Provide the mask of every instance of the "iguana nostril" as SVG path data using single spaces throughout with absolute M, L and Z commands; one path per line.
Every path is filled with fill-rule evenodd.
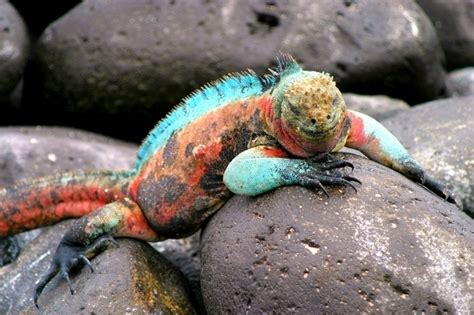
M 331 119 L 331 115 L 327 115 L 326 118 L 327 120 Z
M 316 123 L 316 121 L 313 117 L 313 119 L 311 119 L 311 123 L 314 124 Z

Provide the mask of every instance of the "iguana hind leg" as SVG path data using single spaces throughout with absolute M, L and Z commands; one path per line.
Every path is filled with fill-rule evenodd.
M 162 239 L 151 227 L 139 206 L 133 201 L 128 198 L 127 198 L 108 204 L 84 217 L 78 219 L 66 233 L 57 248 L 48 271 L 35 288 L 34 302 L 37 306 L 37 301 L 44 288 L 57 273 L 60 273 L 63 278 L 67 281 L 72 294 L 74 293 L 69 276 L 71 269 L 85 265 L 89 265 L 93 269 L 90 264 L 89 259 L 93 257 L 103 250 L 106 242 L 110 242 L 114 243 L 113 237 L 130 237 L 147 241 L 157 241 Z

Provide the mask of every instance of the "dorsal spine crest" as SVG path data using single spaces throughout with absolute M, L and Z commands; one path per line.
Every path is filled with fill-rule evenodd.
M 253 70 L 249 70 L 242 72 L 228 74 L 213 82 L 205 85 L 201 88 L 193 92 L 182 100 L 175 108 L 160 121 L 143 142 L 137 154 L 137 161 L 135 165 L 135 170 L 139 169 L 156 150 L 166 144 L 172 133 L 180 130 L 188 124 L 209 112 L 230 103 L 243 100 L 250 97 L 258 96 L 276 84 L 276 78 L 271 75 L 257 76 Z

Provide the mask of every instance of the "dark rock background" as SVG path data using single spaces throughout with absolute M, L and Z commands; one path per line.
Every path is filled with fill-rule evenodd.
M 292 54 L 304 68 L 332 73 L 346 98 L 347 106 L 380 119 L 433 175 L 446 183 L 459 197 L 467 213 L 473 216 L 474 106 L 474 0 L 410 0 L 377 1 L 363 0 L 293 0 L 198 1 L 162 0 L 72 0 L 60 1 L 0 0 L 0 186 L 8 185 L 19 179 L 81 168 L 127 168 L 132 164 L 137 145 L 158 120 L 194 89 L 227 73 L 251 68 L 262 75 L 280 51 Z M 229 249 L 233 229 L 244 223 L 250 227 L 240 240 L 248 239 L 248 249 L 232 251 L 235 267 L 247 260 L 247 254 L 266 241 L 256 241 L 250 230 L 260 228 L 257 223 L 244 222 L 225 211 L 217 218 L 232 221 L 222 227 L 215 217 L 206 231 L 207 238 L 216 233 L 210 245 L 205 243 L 204 292 L 209 312 L 215 313 L 235 305 L 251 313 L 267 311 L 303 312 L 303 305 L 277 303 L 295 295 L 306 269 L 296 269 L 304 260 L 294 259 L 295 266 L 283 265 L 270 275 L 280 285 L 287 285 L 281 290 L 253 286 L 237 266 L 225 281 L 220 278 L 228 260 L 211 251 L 211 247 Z M 328 260 L 317 261 L 332 266 L 325 285 L 301 287 L 320 298 L 312 300 L 311 308 L 330 313 L 340 310 L 422 312 L 463 310 L 461 301 L 457 305 L 437 291 L 420 291 L 416 281 L 399 280 L 394 273 L 385 278 L 387 266 L 372 264 L 374 275 L 365 276 L 358 262 Z M 383 201 L 367 197 L 361 190 L 374 186 L 372 179 L 364 183 L 355 199 L 371 210 L 357 218 L 370 221 L 368 213 L 385 209 L 401 206 L 393 216 L 401 222 L 425 215 L 431 219 L 467 225 L 462 234 L 441 222 L 446 243 L 456 238 L 472 256 L 472 220 L 455 212 L 450 206 L 383 168 L 372 176 L 385 187 Z M 51 251 L 64 228 L 60 226 L 46 229 L 31 243 L 40 232 L 31 232 L 0 241 L 0 261 L 2 265 L 15 259 L 22 247 L 27 246 L 22 258 L 0 269 L 0 313 L 16 304 L 15 312 L 28 305 L 35 277 L 28 273 L 30 264 L 40 261 L 44 269 L 48 257 L 35 250 Z M 181 269 L 191 288 L 190 299 L 197 313 L 205 313 L 199 288 L 199 235 L 189 239 L 163 242 L 154 247 Z M 314 193 L 298 188 L 289 188 L 266 196 L 256 206 L 235 198 L 228 207 L 243 203 L 239 216 L 249 207 L 266 207 L 280 200 L 282 192 L 312 200 Z M 462 271 L 454 271 L 457 280 L 450 282 L 461 296 L 473 296 L 473 292 L 456 285 L 474 273 L 473 265 L 465 264 L 466 257 L 441 253 L 444 262 L 464 264 Z M 409 268 L 416 270 L 426 260 L 406 244 L 411 238 L 397 233 L 387 235 L 403 244 L 392 253 L 404 257 L 412 252 Z M 304 209 L 317 222 L 321 210 L 331 225 L 331 213 L 340 213 L 332 219 L 348 220 L 335 206 L 317 201 L 324 207 L 316 209 L 307 203 Z M 269 250 L 280 258 L 286 252 L 299 253 L 294 245 L 277 243 Z M 453 271 L 448 268 L 444 275 L 427 271 L 435 287 Z M 361 176 L 368 176 L 380 167 L 361 161 Z M 255 283 L 265 284 L 264 271 L 254 274 Z M 339 295 L 346 294 L 355 298 L 338 302 L 340 306 L 333 308 Z M 333 199 L 340 203 L 348 197 L 336 190 Z M 381 296 L 394 302 L 378 307 Z M 255 307 L 255 296 L 260 295 L 263 308 Z M 58 128 L 29 128 L 35 125 L 63 126 Z M 343 248 L 358 247 L 348 239 Z M 220 300 L 210 297 L 218 287 Z M 424 304 L 409 304 L 418 296 Z M 384 186 L 387 179 L 394 180 L 390 189 Z M 134 142 L 133 144 L 113 140 L 107 136 Z M 22 282 L 22 289 L 7 285 Z M 405 209 L 413 211 L 413 218 L 406 216 Z M 351 292 L 341 279 L 356 289 Z M 262 260 L 261 268 L 266 268 L 268 261 Z M 264 220 L 272 220 L 271 210 Z M 400 267 L 406 262 L 397 257 Z M 353 278 L 352 270 L 361 269 Z M 224 285 L 238 286 L 227 290 Z M 315 270 L 326 270 L 316 264 Z
M 200 86 L 229 72 L 251 68 L 263 74 L 279 51 L 291 53 L 306 68 L 329 72 L 334 75 L 342 90 L 362 94 L 383 94 L 404 100 L 412 104 L 438 97 L 444 89 L 443 53 L 434 27 L 424 12 L 412 0 L 399 0 L 382 3 L 367 1 L 256 1 L 250 0 L 238 2 L 230 1 L 162 1 L 93 0 L 80 3 L 47 26 L 34 43 L 24 78 L 24 83 L 18 111 L 2 119 L 4 124 L 61 124 L 84 128 L 136 141 L 144 136 L 158 118 L 162 116 L 184 96 Z M 43 24 L 56 14 L 67 10 L 72 2 L 67 1 L 38 22 L 26 13 L 27 6 L 23 0 L 16 3 L 34 34 L 43 28 L 31 24 Z M 55 1 L 49 1 L 45 8 L 54 7 Z

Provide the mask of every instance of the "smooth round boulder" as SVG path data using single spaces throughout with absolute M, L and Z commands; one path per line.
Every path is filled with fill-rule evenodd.
M 462 69 L 456 70 L 449 73 L 446 80 L 446 94 L 449 96 L 465 96 L 474 95 L 474 67 L 468 67 Z
M 441 0 L 415 0 L 426 13 L 431 20 L 435 28 L 446 56 L 446 62 L 449 69 L 460 68 L 474 65 L 474 0 L 453 0 L 449 1 Z
M 210 314 L 261 313 L 273 314 L 294 313 L 303 314 L 402 313 L 469 313 L 474 297 L 472 286 L 474 271 L 474 226 L 472 220 L 455 207 L 399 174 L 365 158 L 346 154 L 338 154 L 355 165 L 354 176 L 363 181 L 357 193 L 346 187 L 331 187 L 328 200 L 322 192 L 296 186 L 281 188 L 258 197 L 234 196 L 210 221 L 202 235 L 202 264 L 201 283 L 206 309 Z
M 228 73 L 250 68 L 261 74 L 274 64 L 274 58 L 280 51 L 292 54 L 306 70 L 326 71 L 332 73 L 342 89 L 377 94 L 386 94 L 412 101 L 430 99 L 439 94 L 444 83 L 444 73 L 441 65 L 442 53 L 432 25 L 421 9 L 410 1 L 397 0 L 382 4 L 369 1 L 314 1 L 304 0 L 288 2 L 266 1 L 223 2 L 197 1 L 190 2 L 147 0 L 125 1 L 92 0 L 83 2 L 46 28 L 36 46 L 25 81 L 25 103 L 30 111 L 35 112 L 32 120 L 55 123 L 66 123 L 126 138 L 141 137 L 162 116 L 191 91 Z M 123 128 L 134 124 L 136 128 Z
M 0 0 L 0 105 L 8 103 L 10 94 L 21 79 L 28 56 L 28 50 L 29 42 L 26 27 L 22 19 L 16 10 L 8 1 Z M 4 109 L 0 108 L 3 113 Z
M 396 136 L 414 158 L 419 161 L 427 171 L 435 177 L 443 180 L 447 186 L 462 203 L 465 212 L 474 218 L 474 139 L 473 135 L 474 125 L 474 96 L 443 99 L 418 105 L 407 111 L 402 112 L 382 122 L 384 126 Z

